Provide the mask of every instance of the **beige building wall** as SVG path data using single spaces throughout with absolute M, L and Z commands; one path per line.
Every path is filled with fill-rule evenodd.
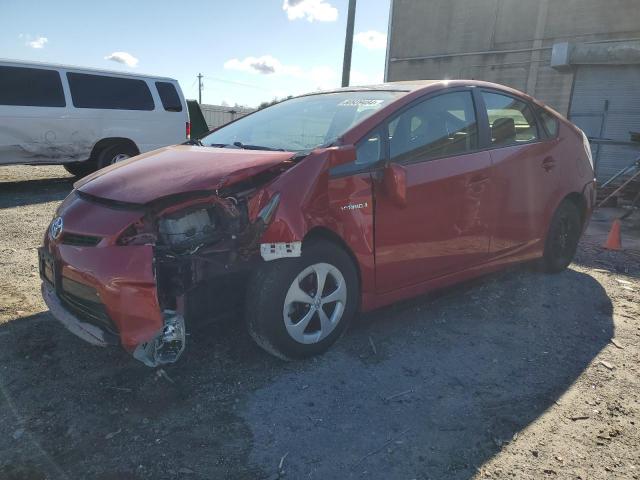
M 579 43 L 600 42 L 615 39 L 629 40 L 640 39 L 640 0 L 392 0 L 386 75 L 387 81 L 423 79 L 462 78 L 484 80 L 505 84 L 526 92 L 547 103 L 565 115 L 568 111 L 574 72 L 561 73 L 550 67 L 552 45 L 561 42 Z

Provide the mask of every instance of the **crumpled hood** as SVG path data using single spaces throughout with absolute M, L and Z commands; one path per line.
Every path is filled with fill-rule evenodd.
M 128 203 L 144 204 L 160 198 L 176 194 L 207 190 L 211 191 L 228 186 L 257 174 L 288 160 L 293 156 L 294 152 L 265 151 L 215 148 L 181 145 L 163 148 L 140 155 L 103 169 L 77 182 L 74 186 L 82 192 L 98 197 Z

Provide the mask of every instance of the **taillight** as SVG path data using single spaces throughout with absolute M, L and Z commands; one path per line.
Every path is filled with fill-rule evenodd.
M 190 139 L 191 129 L 191 122 L 186 122 L 186 138 L 189 139 Z
M 589 140 L 587 136 L 584 131 L 580 130 L 582 136 L 583 142 L 583 146 L 588 160 L 591 166 L 592 170 L 594 170 L 594 162 L 591 149 Z

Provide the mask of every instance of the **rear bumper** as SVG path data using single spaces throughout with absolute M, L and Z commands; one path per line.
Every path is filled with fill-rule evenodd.
M 583 234 L 587 228 L 592 215 L 596 205 L 597 189 L 596 181 L 594 180 L 585 185 L 582 192 L 586 207 L 584 214 L 585 216 L 583 224 Z

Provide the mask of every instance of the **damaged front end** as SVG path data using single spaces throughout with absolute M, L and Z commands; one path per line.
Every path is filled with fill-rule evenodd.
M 280 202 L 280 193 L 269 191 L 263 186 L 283 170 L 279 169 L 236 185 L 231 189 L 191 193 L 158 200 L 146 206 L 144 215 L 124 230 L 117 240 L 117 244 L 123 246 L 146 245 L 154 247 L 154 272 L 159 306 L 164 326 L 146 341 L 139 344 L 133 351 L 133 357 L 152 367 L 177 361 L 184 351 L 186 338 L 186 322 L 216 308 L 214 286 L 225 283 L 227 278 L 244 278 L 260 262 L 278 257 L 300 255 L 300 245 L 290 245 L 282 251 L 283 245 L 260 245 L 260 239 L 273 219 Z
M 163 315 L 164 325 L 159 334 L 149 341 L 140 344 L 133 352 L 133 357 L 150 367 L 154 367 L 163 364 L 173 363 L 178 360 L 184 350 L 186 337 L 184 317 L 176 311 L 168 310 L 164 310 Z

